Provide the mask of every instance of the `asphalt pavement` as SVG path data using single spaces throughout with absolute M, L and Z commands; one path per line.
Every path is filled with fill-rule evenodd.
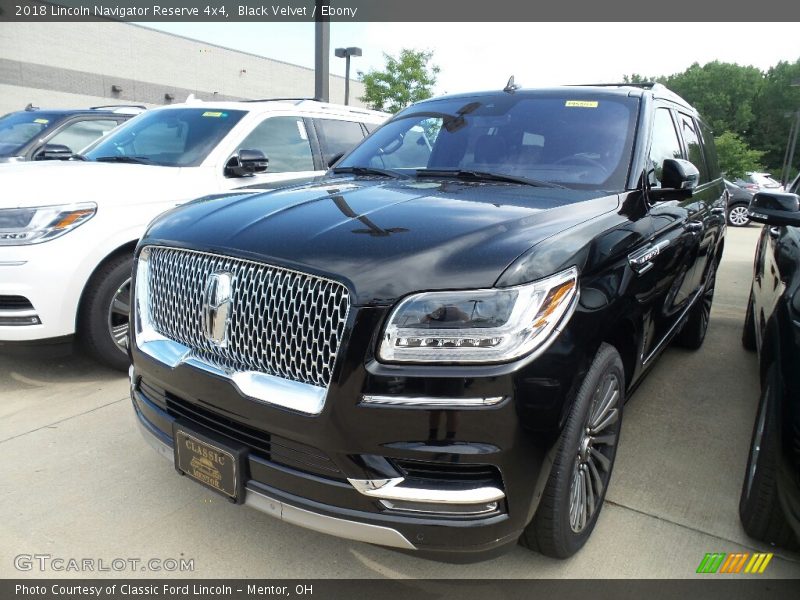
M 679 578 L 692 577 L 706 552 L 772 552 L 776 553 L 762 577 L 800 577 L 800 556 L 750 540 L 739 524 L 737 509 L 759 389 L 755 355 L 742 350 L 740 336 L 751 276 L 753 252 L 760 228 L 729 229 L 708 335 L 701 351 L 667 350 L 625 408 L 619 452 L 604 508 L 590 541 L 575 557 L 565 561 L 550 559 L 519 547 L 499 558 L 471 565 L 444 564 L 361 543 L 343 540 L 293 526 L 247 508 L 235 506 L 175 473 L 142 439 L 134 426 L 126 376 L 96 365 L 78 353 L 52 359 L 43 354 L 22 356 L 4 349 L 0 358 L 0 513 L 4 516 L 0 536 L 0 577 L 147 577 L 438 578 Z M 93 561 L 94 572 L 40 570 L 41 559 L 25 560 L 34 554 L 62 560 Z M 182 561 L 193 571 L 166 570 Z

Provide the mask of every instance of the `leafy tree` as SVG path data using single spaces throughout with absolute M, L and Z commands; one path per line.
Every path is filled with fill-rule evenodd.
M 796 111 L 800 110 L 800 87 L 792 86 L 793 82 L 800 80 L 800 60 L 793 62 L 781 62 L 768 70 L 759 94 L 754 98 L 753 109 L 757 117 L 756 123 L 747 139 L 754 148 L 764 151 L 764 161 L 777 178 L 780 174 L 789 134 Z M 793 167 L 796 169 L 800 155 L 796 153 Z
M 751 149 L 747 144 L 738 134 L 731 132 L 725 132 L 715 138 L 720 168 L 728 179 L 742 178 L 747 172 L 764 170 L 761 161 L 765 152 Z
M 730 131 L 747 138 L 756 123 L 753 103 L 763 84 L 763 73 L 756 67 L 714 61 L 701 66 L 696 62 L 683 72 L 660 78 L 659 81 L 692 104 L 701 114 L 716 134 Z
M 373 69 L 366 73 L 359 71 L 358 76 L 365 86 L 365 95 L 359 98 L 372 109 L 395 113 L 415 102 L 430 98 L 440 69 L 437 65 L 429 64 L 433 56 L 433 52 L 408 49 L 403 49 L 397 57 L 384 53 L 386 64 L 385 69 L 381 71 Z

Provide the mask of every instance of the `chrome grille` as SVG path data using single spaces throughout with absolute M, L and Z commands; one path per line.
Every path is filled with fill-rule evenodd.
M 220 255 L 162 247 L 152 247 L 149 262 L 149 305 L 153 327 L 162 335 L 189 347 L 197 358 L 228 371 L 255 371 L 321 387 L 328 386 L 343 334 L 349 306 L 349 293 L 343 284 L 315 276 L 264 264 Z M 208 276 L 219 270 L 232 274 L 232 304 L 226 346 L 220 347 L 207 339 L 202 328 L 203 295 Z

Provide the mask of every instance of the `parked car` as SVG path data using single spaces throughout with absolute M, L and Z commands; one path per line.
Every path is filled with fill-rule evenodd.
M 28 105 L 25 110 L 7 114 L 0 118 L 0 163 L 36 160 L 65 160 L 89 145 L 132 117 L 144 111 L 146 107 L 122 105 L 92 107 L 88 109 L 52 110 L 44 110 Z
M 754 193 L 725 179 L 725 185 L 728 192 L 727 213 L 727 223 L 732 226 L 737 227 L 744 227 L 750 224 L 749 211 L 749 205 Z
M 400 112 L 347 155 L 321 180 L 268 193 L 190 203 L 156 219 L 136 250 L 130 377 L 133 406 L 144 437 L 164 456 L 192 478 L 191 459 L 211 453 L 220 475 L 203 483 L 224 496 L 317 531 L 439 557 L 485 558 L 521 542 L 550 556 L 569 557 L 585 543 L 597 521 L 610 480 L 625 401 L 671 340 L 699 349 L 706 334 L 725 233 L 725 191 L 709 130 L 691 106 L 662 86 L 612 85 L 462 94 L 421 102 Z
M 758 351 L 761 380 L 761 396 L 759 400 L 739 507 L 741 521 L 747 534 L 761 541 L 795 549 L 800 545 L 800 373 L 797 368 L 800 363 L 800 201 L 795 193 L 759 193 L 755 195 L 750 206 L 751 220 L 767 225 L 762 229 L 755 255 L 754 275 L 741 342 L 748 349 Z
M 163 211 L 202 195 L 222 193 L 243 185 L 268 184 L 324 174 L 328 164 L 360 140 L 389 115 L 362 109 L 304 100 L 244 102 L 196 102 L 151 109 L 102 138 L 74 160 L 11 164 L 0 169 L 0 272 L 0 342 L 35 341 L 75 336 L 99 361 L 123 370 L 128 367 L 127 340 L 132 252 L 148 222 Z
M 736 180 L 735 184 L 753 193 L 760 191 L 783 191 L 783 186 L 768 173 L 750 172 L 745 178 Z

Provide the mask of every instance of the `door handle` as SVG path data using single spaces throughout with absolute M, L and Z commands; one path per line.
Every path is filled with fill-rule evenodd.
M 703 223 L 698 221 L 690 221 L 685 223 L 684 227 L 686 231 L 693 232 L 698 232 L 702 231 L 706 228 Z
M 714 214 L 718 215 L 722 215 L 726 213 L 726 208 L 724 207 L 715 207 L 711 209 L 711 213 Z

